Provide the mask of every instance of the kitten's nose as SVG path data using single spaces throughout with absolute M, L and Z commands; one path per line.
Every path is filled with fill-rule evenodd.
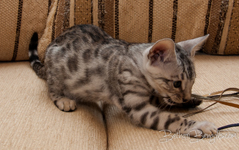
M 187 102 L 191 100 L 191 94 L 189 93 L 185 93 L 187 94 L 184 94 L 183 98 L 183 102 Z

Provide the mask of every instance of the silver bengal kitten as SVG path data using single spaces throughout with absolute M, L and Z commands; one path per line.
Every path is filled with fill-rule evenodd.
M 160 104 L 174 105 L 187 103 L 191 103 L 191 91 L 195 78 L 195 69 L 192 60 L 196 51 L 200 49 L 208 37 L 208 35 L 194 39 L 181 42 L 175 43 L 170 39 L 164 39 L 160 40 L 155 43 L 146 43 L 142 44 L 128 43 L 122 40 L 115 39 L 110 36 L 99 28 L 92 25 L 78 25 L 72 27 L 63 33 L 52 42 L 46 50 L 44 64 L 40 62 L 37 54 L 38 36 L 35 32 L 29 46 L 29 54 L 31 66 L 38 76 L 46 80 L 48 85 L 50 98 L 60 110 L 67 111 L 72 111 L 76 109 L 76 101 L 104 101 L 102 102 L 113 104 L 126 113 L 132 120 L 132 121 L 145 127 L 157 130 L 167 130 L 187 135 L 201 137 L 204 135 L 216 135 L 217 129 L 215 125 L 206 121 L 201 122 L 187 119 L 175 114 L 164 111 L 151 104 L 152 100 L 156 97 Z

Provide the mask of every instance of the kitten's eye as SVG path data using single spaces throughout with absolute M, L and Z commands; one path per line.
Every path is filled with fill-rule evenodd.
M 175 88 L 180 88 L 181 86 L 181 81 L 174 81 L 173 84 Z

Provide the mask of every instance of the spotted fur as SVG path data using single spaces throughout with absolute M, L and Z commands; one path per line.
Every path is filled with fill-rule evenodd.
M 169 130 L 172 132 L 178 132 L 195 136 L 201 136 L 205 134 L 213 135 L 217 132 L 216 128 L 212 123 L 206 122 L 199 122 L 186 119 L 176 114 L 166 112 L 156 106 L 171 105 L 182 105 L 186 104 L 191 106 L 191 90 L 196 76 L 194 65 L 192 59 L 196 51 L 200 49 L 209 35 L 177 43 L 175 43 L 170 39 L 159 40 L 155 43 L 148 43 L 136 44 L 126 42 L 122 40 L 114 39 L 98 27 L 91 25 L 77 25 L 67 30 L 58 37 L 48 46 L 45 56 L 44 65 L 39 61 L 37 54 L 37 33 L 33 35 L 29 49 L 29 53 L 31 65 L 38 76 L 46 80 L 48 85 L 50 98 L 60 110 L 67 111 L 72 111 L 76 109 L 76 101 L 102 101 L 116 106 L 123 111 L 136 123 L 148 128 L 156 130 Z

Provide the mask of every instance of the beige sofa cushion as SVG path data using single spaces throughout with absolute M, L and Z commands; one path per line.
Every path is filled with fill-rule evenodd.
M 198 149 L 238 149 L 238 134 L 239 136 L 238 128 L 232 128 L 221 131 L 218 136 L 210 139 L 197 139 L 180 136 L 176 134 L 173 134 L 165 136 L 166 133 L 143 128 L 132 125 L 126 115 L 120 111 L 116 107 L 110 106 L 106 106 L 104 110 L 105 114 L 108 136 L 108 146 L 110 150 L 117 149 L 135 149 L 139 150 L 152 149 L 181 149 L 185 150 Z M 238 83 L 239 79 L 239 74 L 238 68 L 239 60 L 239 56 L 231 57 L 225 57 L 202 55 L 197 55 L 195 60 L 196 64 L 197 78 L 193 89 L 193 93 L 202 94 L 207 94 L 218 90 L 222 90 L 229 87 L 239 87 Z M 238 122 L 239 109 L 234 108 L 219 104 L 217 104 L 205 112 L 191 116 L 191 118 L 197 120 L 201 121 L 206 120 L 210 121 L 214 123 L 219 127 L 229 124 Z M 205 102 L 198 108 L 203 108 L 212 103 Z M 239 103 L 237 98 L 237 101 L 230 101 Z M 184 113 L 179 111 L 184 114 L 188 112 L 185 111 Z
M 49 98 L 47 92 L 45 81 L 37 77 L 31 68 L 28 62 L 19 62 L 17 63 L 0 63 L 0 139 L 0 149 L 58 149 L 56 150 L 63 149 L 106 149 L 107 141 L 106 133 L 102 114 L 98 107 L 91 105 L 80 105 L 75 112 L 68 113 L 58 110 Z

